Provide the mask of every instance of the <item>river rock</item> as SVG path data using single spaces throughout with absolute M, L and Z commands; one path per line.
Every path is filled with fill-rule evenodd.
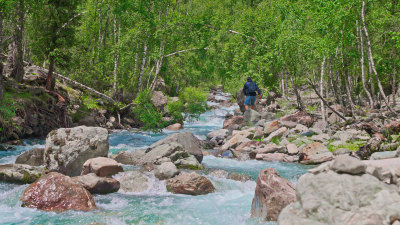
M 244 118 L 245 124 L 249 124 L 254 125 L 254 123 L 258 122 L 261 118 L 261 116 L 257 111 L 250 109 L 249 109 L 244 112 Z
M 306 126 L 309 127 L 313 124 L 313 118 L 305 112 L 303 111 L 298 111 L 294 113 L 283 117 L 279 120 L 284 121 L 289 121 L 301 124 Z
M 345 173 L 355 175 L 364 174 L 366 170 L 367 166 L 366 164 L 359 160 L 353 157 L 345 155 L 341 155 L 337 157 L 336 157 L 331 166 L 332 170 L 338 173 Z
M 120 186 L 120 182 L 117 180 L 113 178 L 105 177 L 100 177 L 98 176 L 94 173 L 90 173 L 82 176 L 73 177 L 72 179 L 76 181 L 80 184 L 87 190 L 91 193 L 96 194 L 104 194 L 116 192 L 119 190 Z
M 123 172 L 123 169 L 121 165 L 114 160 L 109 158 L 101 157 L 96 157 L 98 158 L 93 158 L 86 161 L 83 166 L 82 170 L 81 175 L 85 175 L 90 173 L 94 173 L 98 176 L 103 177 L 110 177 L 120 172 Z
M 251 213 L 251 217 L 258 217 L 263 219 L 266 221 L 276 221 L 282 209 L 288 205 L 296 200 L 295 190 L 295 186 L 284 178 L 282 178 L 276 170 L 272 168 L 266 168 L 268 169 L 261 170 L 257 179 L 257 184 L 254 197 L 252 203 Z
M 242 182 L 246 182 L 250 180 L 252 180 L 250 176 L 246 174 L 241 174 L 234 172 L 232 172 L 228 174 L 227 179 L 229 179 Z
M 178 123 L 176 123 L 171 125 L 170 125 L 165 128 L 167 130 L 173 131 L 182 129 L 183 128 L 182 124 Z
M 172 143 L 167 143 L 158 145 L 151 148 L 151 150 L 147 152 L 144 156 L 140 158 L 140 164 L 145 164 L 149 163 L 156 164 L 160 164 L 159 160 L 163 158 L 168 157 L 173 153 L 179 151 L 183 151 L 183 147 L 181 144 L 174 142 L 170 142 Z
M 139 165 L 140 163 L 140 158 L 144 156 L 145 155 L 145 151 L 141 150 L 135 150 L 134 152 L 122 151 L 116 154 L 110 156 L 111 159 L 113 159 L 119 163 L 125 164 L 128 165 Z
M 176 194 L 198 195 L 202 195 L 214 192 L 215 188 L 211 182 L 210 180 L 205 177 L 194 172 L 190 173 L 188 173 L 184 172 L 177 176 L 168 180 L 167 181 L 167 190 Z
M 293 155 L 297 154 L 299 151 L 299 150 L 295 144 L 290 144 L 292 143 L 286 145 L 286 146 L 288 154 Z
M 207 139 L 210 140 L 216 140 L 218 142 L 225 139 L 229 134 L 229 130 L 225 129 L 218 129 L 220 130 L 216 130 L 211 132 L 207 134 Z
M 44 160 L 47 167 L 50 171 L 56 171 L 69 176 L 76 176 L 80 175 L 83 164 L 89 159 L 97 157 L 106 157 L 109 149 L 108 132 L 105 128 L 80 126 L 73 128 L 62 128 L 52 131 L 47 135 L 44 156 Z
M 395 158 L 396 156 L 396 151 L 387 151 L 383 152 L 377 152 L 373 153 L 370 157 L 370 160 L 379 160 L 384 159 Z
M 303 155 L 303 158 L 299 158 L 301 162 L 307 164 L 317 164 L 332 160 L 333 159 L 333 155 L 326 147 L 323 143 L 318 142 L 314 142 L 305 146 L 302 150 L 300 154 Z
M 388 185 L 380 181 L 376 178 L 368 174 L 358 176 L 354 176 L 347 174 L 338 174 L 332 171 L 325 173 L 311 174 L 309 173 L 301 176 L 296 186 L 296 192 L 297 202 L 291 204 L 282 210 L 277 221 L 281 225 L 315 225 L 330 224 L 334 225 L 351 224 L 370 224 L 379 225 L 390 224 L 392 218 L 396 218 L 400 213 L 400 209 L 399 204 L 400 200 L 400 196 L 395 185 Z
M 170 162 L 165 162 L 160 165 L 160 167 L 159 165 L 155 171 L 155 177 L 156 177 L 161 180 L 168 179 L 173 177 L 180 173 L 179 172 L 174 163 Z
M 41 177 L 44 172 L 44 168 L 42 167 L 25 165 L 23 164 L 7 164 L 3 165 L 0 165 L 0 181 L 12 182 L 19 183 L 32 183 Z
M 244 124 L 244 117 L 242 116 L 232 116 L 234 117 L 225 120 L 223 124 L 223 129 L 233 130 L 237 129 Z
M 208 175 L 213 177 L 220 178 L 227 178 L 229 173 L 227 171 L 218 169 L 216 170 L 215 170 L 209 173 Z
M 35 208 L 39 210 L 61 212 L 71 210 L 85 211 L 97 209 L 96 205 L 91 194 L 81 185 L 68 176 L 55 172 L 51 172 L 33 183 L 25 189 L 22 198 L 22 207 Z
M 180 151 L 176 151 L 178 152 L 174 152 L 170 157 L 171 160 L 178 168 L 196 170 L 200 170 L 204 169 L 204 168 L 193 155 L 191 155 L 186 152 Z
M 268 143 L 268 144 L 261 148 L 259 148 L 257 149 L 257 153 L 262 154 L 278 152 L 281 153 L 286 153 L 286 148 L 283 146 L 277 146 L 276 144 L 272 143 Z
M 179 133 L 173 134 L 169 136 L 168 137 L 158 141 L 151 145 L 147 151 L 148 153 L 152 151 L 155 148 L 162 145 L 170 143 L 175 142 L 181 145 L 182 146 L 184 151 L 190 154 L 195 156 L 197 160 L 201 163 L 203 158 L 203 155 L 201 149 L 201 144 L 200 142 L 192 133 L 188 132 L 181 132 L 183 133 Z
M 243 136 L 239 134 L 234 136 L 227 141 L 226 142 L 222 147 L 221 145 L 221 150 L 224 151 L 225 151 L 231 148 L 235 148 L 240 145 L 244 143 L 250 142 L 251 140 L 246 137 Z
M 164 110 L 164 106 L 168 103 L 168 100 L 166 96 L 160 91 L 154 91 L 151 100 L 152 104 L 157 108 L 162 111 Z
M 258 153 L 260 154 L 256 154 L 256 159 L 258 160 L 262 160 L 270 162 L 275 161 L 284 161 L 285 157 L 285 154 L 281 153 L 268 153 L 264 154 L 262 153 Z
M 267 144 L 274 138 L 280 138 L 286 134 L 288 130 L 286 127 L 282 127 L 277 130 L 273 132 L 266 138 L 261 142 Z
M 267 135 L 268 135 L 275 131 L 279 129 L 279 123 L 276 119 L 276 121 L 269 122 L 265 124 L 264 129 L 264 134 Z
M 142 192 L 146 191 L 149 187 L 149 181 L 147 177 L 142 173 L 138 171 L 129 171 L 118 174 L 115 178 L 120 181 L 120 189 L 126 192 Z
M 32 166 L 40 166 L 44 164 L 44 159 L 43 161 L 44 155 L 44 149 L 42 148 L 35 148 L 31 149 L 22 153 L 22 154 L 18 156 L 15 162 L 17 164 L 24 164 Z

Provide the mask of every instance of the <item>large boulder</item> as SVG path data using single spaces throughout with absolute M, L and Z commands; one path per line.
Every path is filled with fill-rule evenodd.
M 281 177 L 275 169 L 271 168 L 266 168 L 268 169 L 261 170 L 257 179 L 257 185 L 255 190 L 255 194 L 253 199 L 251 211 L 251 217 L 259 217 L 267 221 L 276 221 L 282 209 L 287 206 L 287 205 L 296 201 L 295 186 L 287 180 Z
M 154 91 L 151 100 L 152 104 L 157 108 L 162 111 L 164 110 L 164 106 L 168 103 L 168 100 L 166 96 L 160 91 Z
M 303 111 L 298 111 L 294 113 L 283 117 L 279 120 L 284 121 L 289 121 L 301 124 L 306 126 L 309 127 L 313 124 L 313 119 L 310 115 Z
M 205 177 L 194 172 L 190 173 L 185 172 L 175 177 L 168 180 L 167 181 L 167 190 L 176 194 L 199 195 L 207 194 L 212 192 L 216 189 L 215 188 L 211 182 L 210 180 Z
M 122 151 L 116 154 L 110 156 L 111 159 L 113 159 L 119 163 L 125 164 L 128 165 L 139 165 L 140 163 L 140 158 L 144 156 L 145 155 L 145 151 L 141 150 L 137 150 L 133 152 L 123 151 Z
M 81 175 L 87 175 L 85 174 L 93 173 L 101 177 L 111 177 L 111 176 L 123 171 L 122 165 L 118 163 L 114 160 L 109 158 L 103 157 L 96 157 L 98 158 L 93 158 L 86 161 L 83 166 L 82 170 Z
M 261 119 L 261 115 L 256 111 L 251 109 L 244 111 L 244 120 L 246 125 L 255 125 L 253 124 L 257 122 Z
M 182 145 L 178 143 L 174 142 L 170 142 L 172 143 L 165 143 L 158 145 L 154 147 L 150 147 L 151 149 L 144 156 L 140 158 L 140 164 L 149 164 L 147 163 L 156 164 L 161 164 L 162 159 L 168 157 L 175 152 L 180 152 L 184 151 Z
M 100 177 L 93 173 L 91 173 L 81 176 L 73 177 L 72 179 L 76 181 L 80 184 L 91 193 L 102 194 L 112 193 L 118 191 L 120 187 L 120 182 L 117 180 L 113 178 L 104 177 Z
M 54 130 L 47 135 L 44 156 L 45 164 L 50 171 L 56 171 L 69 176 L 76 176 L 80 175 L 83 164 L 90 158 L 101 157 L 106 157 L 109 149 L 108 132 L 105 128 L 80 126 L 73 128 L 61 128 L 57 130 Z
M 164 139 L 158 141 L 150 146 L 147 152 L 150 152 L 155 148 L 159 146 L 173 142 L 179 143 L 183 148 L 183 151 L 195 156 L 197 160 L 201 163 L 203 158 L 203 155 L 201 149 L 201 144 L 200 142 L 192 133 L 188 132 L 181 132 L 183 133 L 179 133 L 173 134 Z
M 142 192 L 146 191 L 149 187 L 149 179 L 142 173 L 138 171 L 128 171 L 122 173 L 115 177 L 120 183 L 120 189 L 126 192 Z
M 310 164 L 319 164 L 333 159 L 333 155 L 326 147 L 323 143 L 318 142 L 314 142 L 305 146 L 302 150 L 300 154 L 300 159 L 301 163 Z
M 44 155 L 44 149 L 42 148 L 35 148 L 31 149 L 22 153 L 22 154 L 18 156 L 15 162 L 17 164 L 24 164 L 32 166 L 40 166 L 44 164 L 44 159 L 43 161 Z
M 155 171 L 155 177 L 156 177 L 161 180 L 168 179 L 173 177 L 180 173 L 179 172 L 174 163 L 170 162 L 165 162 L 160 165 L 160 167 L 159 165 Z
M 41 177 L 44 172 L 44 168 L 42 167 L 25 165 L 23 164 L 7 164 L 3 165 L 0 165 L 0 181 L 12 182 L 19 183 L 32 183 Z
M 359 225 L 371 224 L 378 225 L 391 224 L 392 220 L 396 218 L 400 215 L 400 208 L 399 206 L 400 198 L 396 185 L 388 185 L 380 181 L 376 178 L 368 174 L 357 176 L 346 174 L 338 174 L 332 171 L 315 174 L 306 174 L 300 177 L 296 186 L 296 192 L 297 202 L 291 204 L 282 210 L 278 219 L 278 224 L 283 225 L 315 225 L 330 224 L 334 225 L 351 224 Z
M 22 207 L 36 208 L 40 210 L 60 212 L 70 210 L 86 211 L 98 209 L 90 193 L 81 185 L 68 176 L 55 172 L 51 172 L 30 185 L 25 190 L 22 197 Z

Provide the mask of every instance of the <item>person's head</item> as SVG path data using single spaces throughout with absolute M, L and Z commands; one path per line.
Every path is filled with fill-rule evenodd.
M 247 82 L 251 82 L 252 80 L 252 78 L 251 77 L 247 77 Z

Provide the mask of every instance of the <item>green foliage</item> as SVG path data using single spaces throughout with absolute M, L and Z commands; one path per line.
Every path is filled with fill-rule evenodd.
M 186 87 L 181 93 L 179 97 L 181 101 L 182 101 L 184 105 L 184 109 L 185 117 L 188 119 L 195 119 L 199 118 L 200 114 L 204 113 L 207 109 L 207 104 L 206 102 L 207 98 L 207 94 L 208 93 L 203 90 L 193 87 Z
M 4 96 L 1 102 L 0 103 L 0 114 L 5 121 L 9 121 L 12 117 L 16 116 L 16 112 L 21 106 L 16 100 L 15 96 L 8 92 L 4 92 Z
M 184 105 L 182 101 L 181 100 L 175 101 L 173 101 L 169 100 L 167 106 L 168 112 L 173 118 L 173 123 L 183 123 L 183 119 L 184 119 L 182 114 L 184 110 Z
M 306 112 L 310 114 L 311 113 L 315 112 L 317 110 L 318 106 L 319 105 L 308 105 L 306 109 Z
M 155 130 L 159 130 L 165 127 L 167 124 L 166 122 L 162 121 L 162 113 L 159 112 L 153 105 L 151 101 L 152 95 L 150 90 L 145 90 L 140 93 L 137 97 L 134 102 L 136 105 L 133 110 L 136 117 L 143 123 L 144 129 Z
M 83 104 L 86 109 L 91 110 L 97 109 L 96 110 L 100 109 L 100 106 L 98 104 L 96 99 L 88 95 L 86 95 L 81 97 L 82 101 Z
M 281 141 L 281 138 L 279 137 L 273 137 L 270 142 L 275 144 L 279 146 Z
M 358 151 L 360 147 L 364 145 L 366 143 L 363 141 L 355 141 L 353 142 L 348 142 L 344 144 L 338 146 L 334 146 L 330 144 L 327 145 L 328 150 L 332 152 L 336 151 L 336 150 L 341 148 L 350 150 L 351 151 Z

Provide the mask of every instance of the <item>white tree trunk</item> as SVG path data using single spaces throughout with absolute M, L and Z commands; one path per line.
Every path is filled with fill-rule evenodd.
M 367 88 L 366 83 L 365 73 L 364 60 L 364 45 L 362 29 L 359 29 L 360 43 L 360 48 L 361 56 L 360 60 L 361 72 L 362 81 L 363 89 L 367 96 L 369 101 L 370 108 L 372 108 L 374 107 L 374 103 L 371 95 Z
M 144 47 L 142 61 L 141 68 L 139 74 L 138 86 L 138 90 L 141 91 L 142 89 L 142 83 L 144 68 L 146 63 L 147 49 L 147 44 L 145 44 Z
M 113 93 L 115 94 L 117 91 L 117 74 L 119 59 L 118 50 L 115 50 L 114 57 L 114 62 L 113 79 Z M 120 32 L 119 28 L 117 24 L 116 15 L 114 15 L 114 48 L 116 48 L 119 41 Z
M 320 83 L 320 95 L 323 96 L 323 80 L 325 69 L 325 62 L 326 60 L 324 56 L 321 66 L 321 70 Z M 325 121 L 326 121 L 325 114 L 325 109 L 324 102 L 323 100 L 319 101 L 321 102 L 321 110 L 322 120 Z

